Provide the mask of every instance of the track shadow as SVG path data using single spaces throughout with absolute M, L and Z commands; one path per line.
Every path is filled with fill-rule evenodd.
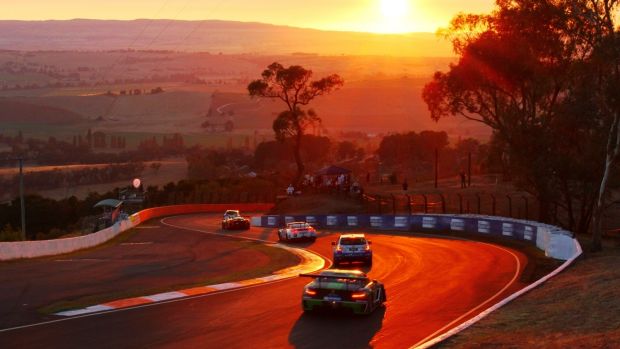
M 289 343 L 296 348 L 370 348 L 370 342 L 376 333 L 381 329 L 386 310 L 384 306 L 380 306 L 371 315 L 354 315 L 347 313 L 322 312 L 309 314 L 305 313 L 301 315 L 294 325 L 289 334 Z

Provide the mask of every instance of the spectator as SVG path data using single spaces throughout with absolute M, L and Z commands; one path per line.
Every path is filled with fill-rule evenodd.
M 287 194 L 288 196 L 292 196 L 293 195 L 295 190 L 294 191 L 294 187 L 290 184 L 287 189 Z
M 464 171 L 462 169 L 459 174 L 460 175 L 461 183 L 461 188 L 466 188 L 466 176 Z
M 406 192 L 408 189 L 408 184 L 407 179 L 404 179 L 404 180 L 402 184 L 403 191 Z

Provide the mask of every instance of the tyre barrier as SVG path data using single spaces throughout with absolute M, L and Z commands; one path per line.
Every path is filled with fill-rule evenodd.
M 498 236 L 530 242 L 545 252 L 546 256 L 561 260 L 567 260 L 573 257 L 580 249 L 571 232 L 562 229 L 558 227 L 533 221 L 516 219 L 504 217 L 475 215 L 430 214 L 396 215 L 344 215 L 268 215 L 257 217 L 252 217 L 252 224 L 256 226 L 271 227 L 282 227 L 293 221 L 305 221 L 318 228 L 343 229 L 352 229 L 359 228 L 383 230 L 395 230 L 425 232 L 443 232 L 447 231 L 473 233 L 483 235 Z
M 200 213 L 222 213 L 227 209 L 232 208 L 247 212 L 260 212 L 267 211 L 273 207 L 274 204 L 248 203 L 246 204 L 194 204 L 165 206 L 146 209 L 138 212 L 128 217 L 128 219 L 121 220 L 109 227 L 91 234 L 77 237 L 46 240 L 7 242 L 0 242 L 0 261 L 40 257 L 63 254 L 73 252 L 81 249 L 90 248 L 106 242 L 123 232 L 136 226 L 150 219 L 158 217 L 181 214 Z

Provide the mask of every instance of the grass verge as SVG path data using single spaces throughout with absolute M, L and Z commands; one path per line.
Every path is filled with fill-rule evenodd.
M 58 301 L 37 310 L 43 314 L 51 314 L 66 310 L 82 308 L 92 305 L 99 304 L 115 300 L 143 296 L 189 288 L 243 280 L 270 275 L 275 271 L 287 268 L 300 263 L 300 258 L 296 255 L 289 252 L 283 249 L 273 247 L 260 243 L 249 241 L 239 241 L 238 243 L 246 245 L 244 247 L 269 256 L 270 260 L 268 264 L 258 268 L 212 277 L 205 278 L 195 282 L 174 284 L 158 286 L 137 288 L 129 290 L 123 290 L 116 292 L 110 292 L 103 294 L 90 295 L 73 299 Z
M 437 345 L 439 348 L 620 348 L 620 298 L 617 291 L 620 287 L 620 247 L 608 241 L 603 252 L 595 253 L 587 252 L 570 267 L 544 284 L 510 303 L 464 331 Z M 584 251 L 589 251 L 588 242 L 583 239 L 582 244 Z

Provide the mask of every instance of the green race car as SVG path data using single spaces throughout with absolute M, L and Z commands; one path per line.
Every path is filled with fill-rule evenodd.
M 306 312 L 325 309 L 342 310 L 349 310 L 356 314 L 369 314 L 384 303 L 386 300 L 386 292 L 383 284 L 376 280 L 370 280 L 363 271 L 353 270 L 328 269 L 316 274 L 300 274 L 300 276 L 311 277 L 315 279 L 305 286 L 302 295 L 302 309 Z

